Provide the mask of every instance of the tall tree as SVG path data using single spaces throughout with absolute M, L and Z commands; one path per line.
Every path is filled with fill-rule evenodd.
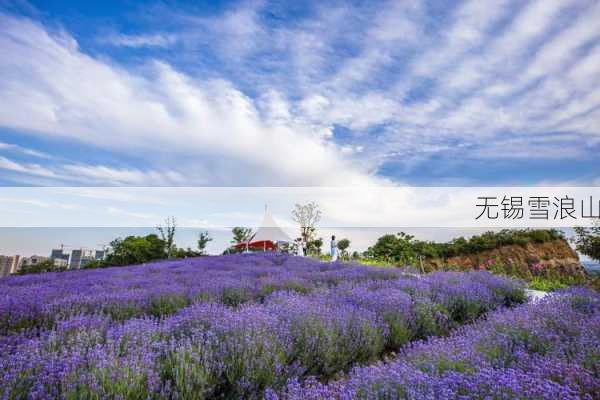
M 315 202 L 311 202 L 304 205 L 296 204 L 294 210 L 292 210 L 292 220 L 300 225 L 300 233 L 302 241 L 307 245 L 315 240 L 316 232 L 316 225 L 319 221 L 321 217 L 321 212 L 318 206 Z
M 349 255 L 348 254 L 348 247 L 349 249 L 351 243 L 349 239 L 345 238 L 341 239 L 337 242 L 337 247 L 340 251 L 340 256 L 343 258 L 347 259 Z
M 407 264 L 414 264 L 417 256 L 415 248 L 416 242 L 414 236 L 401 232 L 395 235 L 389 234 L 381 236 L 374 245 L 367 250 L 368 255 L 374 258 L 392 262 Z
M 595 260 L 600 261 L 600 218 L 594 222 L 594 225 L 590 228 L 578 227 L 574 228 L 576 235 L 574 242 L 576 245 L 576 249 L 583 254 L 586 255 Z
M 121 265 L 127 265 L 143 263 L 164 258 L 166 253 L 166 243 L 155 234 L 151 234 L 146 236 L 129 236 L 124 239 L 118 238 L 114 240 L 110 243 L 111 251 L 106 257 L 105 264 L 114 266 Z
M 205 250 L 208 243 L 213 240 L 210 236 L 207 230 L 199 233 L 198 237 L 197 246 L 201 255 L 205 254 Z
M 318 238 L 310 241 L 307 243 L 307 247 L 308 253 L 318 255 L 320 255 L 322 251 L 323 242 L 324 243 L 322 238 Z
M 176 220 L 173 215 L 165 220 L 165 224 L 164 228 L 162 225 L 157 226 L 157 230 L 159 231 L 161 238 L 166 244 L 166 252 L 167 258 L 170 258 L 173 253 L 175 249 L 175 245 L 174 240 L 177 225 L 176 224 Z
M 253 230 L 251 228 L 241 227 L 234 227 L 232 230 L 233 238 L 231 242 L 232 244 L 236 244 L 245 243 L 250 240 L 253 234 Z

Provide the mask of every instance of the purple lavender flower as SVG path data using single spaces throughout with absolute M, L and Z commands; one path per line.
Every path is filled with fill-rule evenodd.
M 370 396 L 371 383 L 383 378 L 387 382 L 376 389 L 380 396 L 431 397 L 453 386 L 440 380 L 438 386 L 428 386 L 429 374 L 493 371 L 506 364 L 532 378 L 533 391 L 549 371 L 564 378 L 551 394 L 570 395 L 566 388 L 588 394 L 596 386 L 598 347 L 592 336 L 578 334 L 584 327 L 578 316 L 584 312 L 588 324 L 597 323 L 597 303 L 586 292 L 566 294 L 562 306 L 538 321 L 538 330 L 549 327 L 562 338 L 576 338 L 553 348 L 553 335 L 540 335 L 534 340 L 526 334 L 529 326 L 516 310 L 512 317 L 514 330 L 499 322 L 503 328 L 493 329 L 494 316 L 485 326 L 487 336 L 463 340 L 471 349 L 468 353 L 460 340 L 444 342 L 435 338 L 410 346 L 415 339 L 447 334 L 451 329 L 498 307 L 516 302 L 523 290 L 518 282 L 483 273 L 438 273 L 419 278 L 396 270 L 335 263 L 323 263 L 303 257 L 274 257 L 259 254 L 187 259 L 120 268 L 12 277 L 0 280 L 0 398 L 175 398 L 257 398 L 277 396 L 287 385 L 287 396 L 356 398 Z M 372 378 L 354 378 L 325 385 L 307 377 L 333 378 L 358 366 L 377 362 L 387 351 L 400 351 L 404 359 L 391 369 L 375 363 Z M 530 369 L 532 357 L 552 357 L 552 368 Z M 459 391 L 472 386 L 484 394 L 486 386 L 467 377 L 456 384 Z M 395 378 L 386 378 L 387 371 L 397 371 Z M 511 373 L 499 374 L 498 379 L 511 378 Z M 427 346 L 438 346 L 431 355 Z M 561 314 L 566 323 L 554 321 Z M 522 352 L 507 351 L 517 346 Z M 405 383 L 390 384 L 396 378 Z

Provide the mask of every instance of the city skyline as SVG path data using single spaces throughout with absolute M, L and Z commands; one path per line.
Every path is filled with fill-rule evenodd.
M 103 260 L 106 254 L 106 247 L 100 250 L 83 247 L 78 248 L 62 245 L 58 248 L 52 248 L 49 253 L 43 252 L 34 252 L 30 254 L 0 254 L 0 277 L 18 273 L 24 265 L 36 265 L 46 261 L 51 261 L 55 267 L 72 270 L 84 268 L 87 263 L 92 261 Z M 70 251 L 64 252 L 67 247 L 72 249 Z

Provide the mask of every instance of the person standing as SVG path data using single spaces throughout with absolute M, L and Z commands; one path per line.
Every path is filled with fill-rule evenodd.
M 300 256 L 304 257 L 306 256 L 306 252 L 305 243 L 303 239 L 302 238 L 298 238 L 296 241 L 297 247 L 297 254 Z
M 333 262 L 337 261 L 338 257 L 338 254 L 337 243 L 335 239 L 335 235 L 332 235 L 331 240 L 331 261 Z

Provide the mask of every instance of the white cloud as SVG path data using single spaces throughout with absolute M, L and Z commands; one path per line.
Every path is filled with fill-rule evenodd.
M 22 163 L 0 156 L 0 169 L 2 169 L 29 176 L 48 178 L 48 182 L 56 184 L 67 182 L 91 185 L 108 185 L 169 186 L 179 186 L 188 185 L 192 183 L 201 184 L 199 180 L 192 181 L 178 172 L 166 170 L 144 170 L 129 168 L 113 168 L 102 165 L 64 164 L 49 168 L 33 163 Z
M 472 149 L 464 157 L 483 158 L 527 158 L 568 159 L 589 155 L 589 147 L 600 143 L 598 47 L 592 43 L 599 38 L 594 23 L 600 9 L 594 2 L 504 0 L 491 6 L 480 1 L 468 0 L 438 19 L 422 1 L 390 2 L 377 9 L 358 5 L 318 5 L 311 16 L 291 24 L 274 24 L 262 15 L 268 9 L 264 1 L 246 2 L 212 18 L 173 12 L 174 25 L 181 25 L 181 31 L 167 27 L 188 52 L 209 50 L 221 57 L 223 68 L 239 81 L 193 76 L 157 60 L 132 71 L 81 52 L 74 39 L 63 33 L 50 33 L 41 25 L 22 19 L 3 17 L 0 46 L 8 56 L 0 62 L 0 72 L 12 78 L 0 84 L 0 95 L 10 100 L 0 112 L 0 124 L 16 129 L 69 138 L 124 154 L 139 154 L 149 164 L 148 171 L 128 166 L 68 165 L 54 170 L 69 174 L 81 169 L 81 177 L 120 184 L 160 183 L 178 185 L 180 175 L 193 184 L 303 185 L 341 183 L 382 183 L 370 174 L 389 157 L 414 167 L 436 154 Z M 549 133 L 572 132 L 572 143 L 546 144 Z M 351 140 L 338 145 L 333 132 L 336 124 L 348 129 Z M 159 44 L 165 34 L 149 34 Z M 241 91 L 250 86 L 253 98 Z
M 100 42 L 116 46 L 137 48 L 142 47 L 168 47 L 176 43 L 177 37 L 172 34 L 160 34 L 155 34 L 130 35 L 120 34 L 111 34 L 99 39 Z
M 9 143 L 1 142 L 0 140 L 0 151 L 3 150 L 18 152 L 26 155 L 35 157 L 39 158 L 48 159 L 52 158 L 52 156 L 46 153 L 38 151 L 34 149 L 28 148 L 21 146 Z
M 56 177 L 55 173 L 48 169 L 43 167 L 38 164 L 32 164 L 22 163 L 16 162 L 5 157 L 0 156 L 0 169 L 3 169 L 15 172 L 38 176 L 43 177 L 52 178 Z
M 52 35 L 39 25 L 27 20 L 2 16 L 0 45 L 5 55 L 0 63 L 0 72 L 12 79 L 0 81 L 0 95 L 7 105 L 0 110 L 0 125 L 14 129 L 32 131 L 40 135 L 68 138 L 124 154 L 144 153 L 150 161 L 184 166 L 187 175 L 192 177 L 196 174 L 221 184 L 289 183 L 310 185 L 327 183 L 340 184 L 372 184 L 374 179 L 345 160 L 334 145 L 325 143 L 311 126 L 285 117 L 280 104 L 277 119 L 273 120 L 260 115 L 253 100 L 243 94 L 230 83 L 222 80 L 199 81 L 177 71 L 164 62 L 156 62 L 148 66 L 146 75 L 135 74 L 81 53 L 72 38 Z M 64 170 L 81 173 L 92 178 L 113 177 L 117 183 L 142 182 L 145 178 L 129 170 L 89 166 L 85 167 L 67 166 Z
M 184 176 L 177 172 L 171 171 L 160 171 L 117 168 L 113 168 L 101 165 L 65 165 L 63 169 L 72 175 L 71 179 L 78 180 L 82 182 L 90 182 L 98 184 L 135 185 L 170 186 L 179 186 L 189 183 Z

